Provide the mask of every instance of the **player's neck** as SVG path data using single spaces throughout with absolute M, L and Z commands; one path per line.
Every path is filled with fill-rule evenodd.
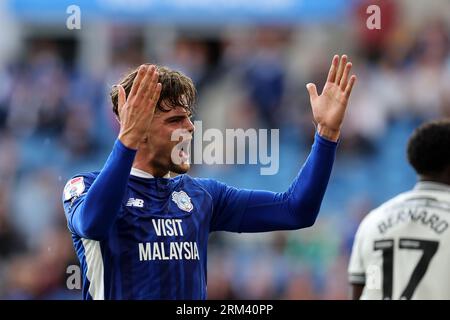
M 439 183 L 443 184 L 450 185 L 450 178 L 446 175 L 420 175 L 419 177 L 419 181 L 426 181 Z
M 161 177 L 166 177 L 170 174 L 169 170 L 163 170 L 155 168 L 152 167 L 147 165 L 148 166 L 137 164 L 139 163 L 133 163 L 133 168 L 138 169 L 144 172 L 149 174 L 154 177 L 158 178 Z
M 133 167 L 151 175 L 156 178 L 167 177 L 170 172 L 168 167 L 164 167 L 155 162 L 157 161 L 152 161 L 154 157 L 151 151 L 150 153 L 149 150 L 144 144 L 137 152 L 133 163 Z
M 168 176 L 170 172 L 169 172 L 168 168 L 163 168 L 159 166 L 153 166 L 150 162 L 143 160 L 139 159 L 139 157 L 136 157 L 134 162 L 133 163 L 133 167 L 151 175 L 152 176 L 157 178 L 162 177 L 166 177 Z

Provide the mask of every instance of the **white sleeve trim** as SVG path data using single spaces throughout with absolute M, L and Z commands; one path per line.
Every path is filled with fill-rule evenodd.
M 365 274 L 366 273 L 350 273 L 348 277 L 349 282 L 353 284 L 365 284 L 366 279 Z

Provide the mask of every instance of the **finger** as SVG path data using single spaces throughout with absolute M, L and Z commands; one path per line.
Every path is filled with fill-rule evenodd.
M 331 64 L 327 79 L 327 82 L 334 82 L 336 74 L 337 67 L 339 56 L 335 54 L 332 60 L 332 64 Z
M 159 74 L 157 68 L 155 67 L 151 75 L 151 76 L 148 87 L 147 89 L 145 98 L 148 100 L 152 100 L 158 82 L 159 76 Z
M 120 114 L 120 111 L 125 104 L 126 102 L 126 94 L 125 90 L 122 85 L 118 85 L 117 87 L 118 91 L 118 111 Z
M 132 87 L 129 95 L 130 97 L 134 97 L 136 95 L 139 88 L 140 84 L 142 80 L 146 74 L 147 70 L 147 66 L 145 65 L 141 65 L 139 68 L 136 78 L 134 79 Z
M 161 83 L 157 83 L 153 93 L 153 95 L 151 99 L 151 104 L 152 108 L 155 108 L 159 100 L 160 94 L 162 90 L 162 85 Z
M 347 62 L 347 56 L 345 55 L 343 55 L 340 60 L 339 66 L 337 71 L 336 76 L 335 83 L 338 84 L 340 83 L 344 70 L 345 66 Z
M 137 92 L 137 96 L 145 99 L 148 95 L 148 91 L 150 88 L 151 81 L 154 73 L 155 67 L 153 65 L 148 68 L 147 69 L 146 73 L 139 86 L 139 88 Z
M 308 83 L 306 86 L 307 89 L 311 100 L 316 99 L 318 95 L 316 85 L 312 83 Z
M 342 90 L 346 90 L 345 89 L 347 85 L 348 80 L 348 76 L 352 66 L 352 63 L 350 62 L 348 62 L 345 67 L 342 77 L 342 78 L 339 85 Z
M 352 75 L 345 89 L 345 95 L 347 99 L 349 98 L 355 82 L 356 82 L 356 76 L 354 75 Z

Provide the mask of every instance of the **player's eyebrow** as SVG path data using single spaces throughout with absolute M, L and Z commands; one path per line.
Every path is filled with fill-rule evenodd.
M 184 114 L 182 115 L 175 115 L 170 117 L 165 120 L 167 122 L 171 122 L 176 120 L 180 120 L 190 117 L 190 115 L 188 114 Z

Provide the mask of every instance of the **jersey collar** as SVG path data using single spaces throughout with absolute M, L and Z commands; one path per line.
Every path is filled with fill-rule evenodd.
M 130 174 L 137 177 L 144 178 L 154 178 L 154 176 L 149 173 L 139 169 L 132 167 Z M 170 173 L 168 173 L 162 178 L 170 178 Z
M 447 185 L 447 184 L 430 181 L 420 181 L 418 182 L 417 182 L 414 188 L 416 190 L 430 190 L 441 191 L 450 192 L 450 185 Z

